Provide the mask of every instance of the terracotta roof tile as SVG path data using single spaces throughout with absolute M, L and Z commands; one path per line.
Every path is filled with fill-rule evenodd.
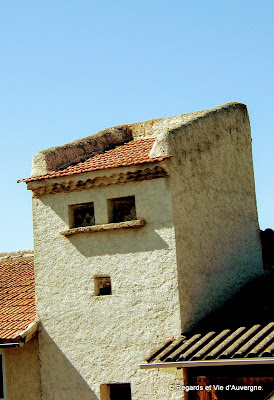
M 22 332 L 36 319 L 35 298 L 34 271 L 33 258 L 25 258 L 21 257 L 17 259 L 5 259 L 0 261 L 0 336 L 0 341 L 5 341 L 16 338 Z
M 247 358 L 274 357 L 274 347 L 273 343 L 274 337 L 274 321 L 263 326 L 259 324 L 254 325 L 250 328 L 244 327 L 240 327 L 237 329 L 227 329 L 219 331 L 211 331 L 203 334 L 187 335 L 181 337 L 176 341 L 171 339 L 169 343 L 165 342 L 145 360 L 150 363 L 161 362 L 196 361 L 224 359 Z
M 171 338 L 166 339 L 163 343 L 151 352 L 145 360 L 149 363 L 161 363 L 187 361 L 230 360 L 241 358 L 273 358 L 274 363 L 274 330 L 273 295 L 274 273 L 270 272 L 264 274 L 256 278 L 247 284 L 236 294 L 219 309 L 207 316 L 201 321 L 190 331 L 185 333 L 177 339 Z
M 79 162 L 64 169 L 60 170 L 56 170 L 47 174 L 20 180 L 17 182 L 28 182 L 71 175 L 76 174 L 98 170 L 121 167 L 153 162 L 160 161 L 171 156 L 153 157 L 149 157 L 149 153 L 152 148 L 155 138 L 150 138 L 148 139 L 134 140 L 119 146 L 113 149 L 89 158 L 82 162 Z

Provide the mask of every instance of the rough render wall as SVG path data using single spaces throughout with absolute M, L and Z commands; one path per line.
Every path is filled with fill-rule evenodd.
M 162 400 L 182 398 L 182 393 L 168 391 L 168 385 L 174 382 L 175 374 L 164 372 L 139 370 L 138 365 L 148 353 L 166 337 L 180 334 L 180 312 L 177 285 L 178 281 L 171 197 L 169 179 L 162 178 L 149 181 L 109 186 L 105 188 L 43 196 L 33 199 L 35 262 L 37 311 L 41 321 L 42 329 L 39 335 L 40 344 L 42 400 L 99 399 L 100 383 L 131 382 L 132 400 Z M 74 235 L 67 238 L 58 233 L 68 227 L 68 205 L 93 201 L 95 208 L 95 220 L 97 224 L 107 223 L 107 199 L 135 195 L 137 218 L 145 218 L 146 224 L 144 228 Z M 99 274 L 110 275 L 112 284 L 112 296 L 94 296 L 94 276 Z
M 166 139 L 169 153 L 174 155 L 170 162 L 170 169 L 173 197 L 173 209 L 177 250 L 182 327 L 183 332 L 209 312 L 217 308 L 246 282 L 258 274 L 262 273 L 261 249 L 260 245 L 252 160 L 250 130 L 249 121 L 246 106 L 239 104 L 233 104 L 224 109 L 218 109 L 206 116 L 171 132 Z
M 27 342 L 22 348 L 10 348 L 5 350 L 5 370 L 6 380 L 7 400 L 41 400 L 40 368 L 39 361 L 38 338 L 36 337 Z

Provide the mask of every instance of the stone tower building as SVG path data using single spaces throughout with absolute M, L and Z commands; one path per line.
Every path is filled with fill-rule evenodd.
M 262 265 L 252 163 L 250 128 L 246 106 L 238 103 L 230 103 L 211 110 L 106 129 L 92 136 L 58 147 L 45 150 L 36 154 L 33 161 L 32 177 L 24 180 L 33 194 L 33 208 L 36 296 L 37 313 L 40 321 L 39 344 L 42 400 L 122 400 L 165 400 L 182 398 L 182 393 L 167 391 L 173 371 L 141 371 L 138 366 L 153 347 L 167 337 L 189 330 L 197 321 L 223 304 L 245 283 L 262 272 Z

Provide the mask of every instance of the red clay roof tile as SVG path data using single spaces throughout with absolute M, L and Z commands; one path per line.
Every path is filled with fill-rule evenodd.
M 0 340 L 4 341 L 15 338 L 29 326 L 36 319 L 35 298 L 34 269 L 33 258 L 25 258 L 21 257 L 18 259 L 5 259 L 0 262 L 0 336 Z
M 57 170 L 47 174 L 19 180 L 18 182 L 28 182 L 71 175 L 76 174 L 98 170 L 121 167 L 153 162 L 160 161 L 171 156 L 149 157 L 149 153 L 152 148 L 155 138 L 147 138 L 149 139 L 134 140 L 119 146 L 113 149 L 94 156 L 76 164 L 68 166 L 67 168 L 61 170 Z

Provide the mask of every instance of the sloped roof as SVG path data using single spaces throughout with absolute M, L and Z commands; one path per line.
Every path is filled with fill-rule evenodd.
M 0 258 L 0 336 L 0 342 L 16 342 L 22 334 L 36 319 L 35 296 L 34 273 L 33 255 L 29 254 L 27 255 L 12 257 L 7 256 Z
M 133 140 L 131 141 L 100 154 L 97 154 L 81 162 L 71 165 L 66 168 L 53 171 L 50 173 L 20 180 L 17 182 L 29 182 L 52 178 L 67 176 L 98 170 L 121 167 L 161 161 L 171 156 L 153 157 L 149 157 L 149 153 L 154 143 L 155 138 L 149 138 L 147 139 Z
M 148 363 L 154 364 L 163 363 L 192 361 L 190 362 L 213 360 L 229 360 L 244 359 L 273 358 L 274 364 L 274 327 L 273 298 L 273 273 L 269 272 L 254 280 L 240 290 L 234 297 L 218 310 L 205 318 L 189 332 L 184 333 L 178 338 L 168 338 L 145 359 Z
M 146 361 L 151 362 L 165 362 L 188 361 L 214 360 L 243 358 L 266 357 L 273 357 L 274 362 L 274 321 L 266 325 L 257 324 L 250 327 L 240 326 L 236 329 L 210 330 L 204 333 L 199 333 L 199 329 L 195 334 L 183 335 L 176 340 L 172 338 L 166 341 L 155 351 L 148 357 Z
M 187 114 L 183 114 L 171 117 L 163 118 L 130 124 L 116 126 L 105 129 L 94 134 L 59 146 L 48 148 L 36 153 L 33 158 L 31 177 L 19 181 L 29 182 L 70 175 L 97 170 L 127 166 L 159 161 L 172 156 L 169 152 L 168 139 L 179 129 L 191 126 L 197 123 L 202 123 L 212 118 L 227 117 L 228 113 L 236 114 L 248 122 L 248 116 L 246 107 L 244 104 L 233 102 L 216 107 L 210 110 L 205 110 Z

